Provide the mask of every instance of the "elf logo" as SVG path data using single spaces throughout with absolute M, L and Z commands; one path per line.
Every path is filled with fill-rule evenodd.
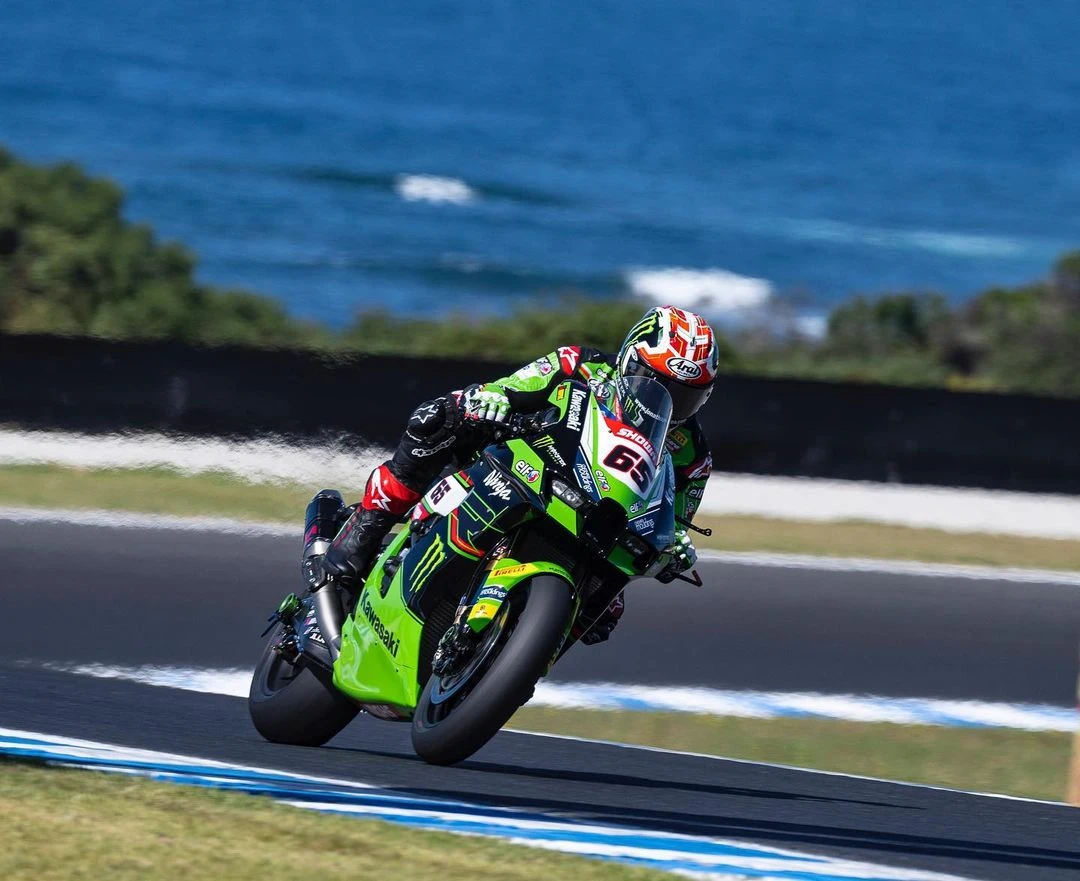
M 533 483 L 538 480 L 540 476 L 540 472 L 524 460 L 520 460 L 515 463 L 514 468 L 515 472 L 521 476 L 529 483 Z
M 673 357 L 666 360 L 666 365 L 671 372 L 677 377 L 684 380 L 692 380 L 701 377 L 701 368 L 694 362 L 684 358 L 677 357 Z

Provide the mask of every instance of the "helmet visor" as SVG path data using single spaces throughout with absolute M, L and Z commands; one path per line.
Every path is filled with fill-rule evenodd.
M 672 421 L 682 422 L 694 415 L 712 394 L 712 384 L 705 386 L 691 386 L 673 378 L 659 374 L 650 366 L 637 358 L 631 358 L 625 369 L 621 371 L 624 376 L 642 376 L 658 382 L 667 390 L 672 402 Z

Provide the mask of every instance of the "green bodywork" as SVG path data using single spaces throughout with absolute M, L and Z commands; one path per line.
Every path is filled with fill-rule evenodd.
M 343 624 L 340 654 L 333 666 L 334 686 L 353 699 L 407 719 L 415 708 L 423 685 L 418 679 L 424 621 L 410 606 L 449 564 L 468 564 L 474 586 L 458 611 L 474 633 L 485 629 L 514 590 L 539 574 L 555 575 L 574 586 L 574 576 L 561 564 L 544 560 L 499 559 L 479 578 L 475 567 L 482 564 L 482 551 L 473 545 L 484 532 L 503 533 L 493 509 L 461 473 L 445 480 L 455 480 L 464 496 L 453 510 L 435 520 L 435 525 L 416 540 L 408 527 L 396 534 L 368 576 L 353 612 Z M 542 494 L 549 461 L 523 439 L 507 440 L 506 474 L 499 477 L 533 505 L 527 518 L 545 515 L 576 537 L 581 532 L 580 512 L 555 496 Z M 601 464 L 594 449 L 589 462 L 593 476 L 603 475 L 608 491 L 598 484 L 597 491 L 629 510 L 633 505 L 643 509 L 650 503 L 648 496 L 636 493 Z M 637 575 L 632 554 L 617 546 L 607 559 L 627 575 Z M 568 383 L 551 392 L 550 400 L 562 419 L 567 416 Z M 592 420 L 595 433 L 604 417 L 592 394 L 582 417 Z M 425 512 L 435 511 L 434 487 L 421 503 Z M 576 617 L 576 610 L 566 623 L 568 633 Z M 462 591 L 469 586 L 463 579 Z

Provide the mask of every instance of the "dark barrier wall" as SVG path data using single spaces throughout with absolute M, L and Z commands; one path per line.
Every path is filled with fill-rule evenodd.
M 381 445 L 393 443 L 414 404 L 450 389 L 507 373 L 512 366 L 473 361 L 409 359 L 373 356 L 334 361 L 304 353 L 227 347 L 207 349 L 172 343 L 142 343 L 0 335 L 0 423 L 94 431 L 158 429 L 197 434 L 252 434 L 268 432 L 313 437 L 349 432 Z M 854 384 L 723 376 L 702 418 L 719 469 L 731 471 L 1030 490 L 1080 494 L 1080 401 L 1012 395 L 962 393 Z

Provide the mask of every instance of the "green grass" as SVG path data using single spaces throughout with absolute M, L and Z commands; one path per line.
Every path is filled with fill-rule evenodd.
M 222 474 L 204 474 L 190 477 L 165 469 L 85 470 L 54 466 L 0 466 L 0 505 L 47 507 L 95 508 L 180 515 L 227 516 L 245 520 L 274 521 L 297 524 L 298 531 L 304 507 L 317 487 L 294 484 L 250 484 Z M 815 523 L 762 518 L 705 515 L 697 521 L 714 529 L 712 538 L 696 537 L 699 548 L 765 551 L 1071 570 L 1080 570 L 1080 542 L 1001 535 L 963 534 L 861 522 Z M 357 497 L 362 476 L 358 474 L 356 487 L 343 487 L 346 497 Z
M 1008 729 L 953 728 L 801 718 L 754 719 L 675 713 L 649 713 L 591 710 L 566 710 L 525 707 L 514 716 L 508 726 L 518 729 L 583 737 L 919 783 L 973 791 L 1000 793 L 1055 801 L 1065 798 L 1072 739 L 1072 735 L 1056 732 L 1031 732 Z
M 0 808 L 9 845 L 0 849 L 0 878 L 42 881 L 157 881 L 263 881 L 281 878 L 365 879 L 410 878 L 443 881 L 476 881 L 481 878 L 502 879 L 572 878 L 584 881 L 658 881 L 668 875 L 485 839 L 416 830 L 378 821 L 319 814 L 278 804 L 264 798 L 212 791 L 88 771 L 50 768 L 0 759 Z

